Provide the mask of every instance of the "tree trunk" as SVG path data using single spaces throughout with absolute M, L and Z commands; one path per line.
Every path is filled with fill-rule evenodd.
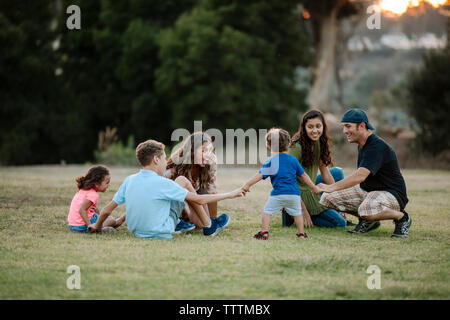
M 351 55 L 355 55 L 353 53 L 351 54 L 348 49 L 347 44 L 349 40 L 354 34 L 357 27 L 363 20 L 365 16 L 366 10 L 367 5 L 362 7 L 357 13 L 345 19 L 341 20 L 337 22 L 337 31 L 336 40 L 334 70 L 335 68 L 336 93 L 336 97 L 337 107 L 333 111 L 337 113 L 341 113 L 345 106 L 343 81 L 341 77 L 340 71 L 344 68 L 344 65 L 347 59 L 351 59 Z
M 329 15 L 321 17 L 319 23 L 320 41 L 317 47 L 316 53 L 317 57 L 316 69 L 314 71 L 314 82 L 309 97 L 309 104 L 311 108 L 317 108 L 326 111 L 331 111 L 332 107 L 332 98 L 334 82 L 335 76 L 334 78 L 335 51 L 337 35 L 337 14 L 339 7 L 335 6 Z

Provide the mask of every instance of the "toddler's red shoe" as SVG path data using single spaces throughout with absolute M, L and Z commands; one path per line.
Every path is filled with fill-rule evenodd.
M 263 240 L 267 240 L 269 235 L 267 231 L 261 231 L 254 235 L 255 240 L 256 239 Z

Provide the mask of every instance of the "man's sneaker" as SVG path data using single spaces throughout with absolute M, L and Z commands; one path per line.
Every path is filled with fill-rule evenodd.
M 180 218 L 180 220 L 175 229 L 174 234 L 179 234 L 187 232 L 192 230 L 195 229 L 195 225 L 184 220 L 185 219 Z
M 398 221 L 394 221 L 395 225 L 395 229 L 393 235 L 392 233 L 391 237 L 403 238 L 407 238 L 408 236 L 410 225 L 411 227 L 412 220 L 409 216 L 405 211 L 403 211 L 405 215 Z
M 229 216 L 225 213 L 224 213 L 219 216 L 220 217 L 215 218 L 211 218 L 211 220 L 215 219 L 218 224 L 220 229 L 221 229 L 225 228 L 228 224 L 230 219 L 229 220 Z
M 107 227 L 102 227 L 102 229 L 101 233 L 104 234 L 112 234 L 116 232 L 116 229 L 112 227 L 106 226 Z
M 380 226 L 380 222 L 378 221 L 370 221 L 363 219 L 361 219 L 360 217 L 359 222 L 353 230 L 349 230 L 346 232 L 353 233 L 365 233 L 375 229 L 379 227 Z
M 206 236 L 213 236 L 217 235 L 219 231 L 220 231 L 228 225 L 229 219 L 229 218 L 227 214 L 223 214 L 219 217 L 210 219 L 211 223 L 211 227 L 203 227 L 203 234 Z
M 269 236 L 269 235 L 267 231 L 259 231 L 258 233 L 254 235 L 254 238 L 260 240 L 267 240 Z

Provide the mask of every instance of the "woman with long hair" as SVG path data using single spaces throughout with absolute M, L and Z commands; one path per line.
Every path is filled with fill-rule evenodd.
M 298 131 L 293 135 L 289 151 L 290 154 L 296 157 L 301 164 L 305 171 L 316 184 L 320 183 L 331 184 L 344 178 L 343 169 L 336 167 L 330 168 L 333 164 L 330 148 L 330 142 L 326 120 L 322 112 L 318 110 L 310 110 L 304 114 L 300 122 Z M 333 209 L 329 209 L 319 203 L 320 195 L 315 195 L 302 180 L 298 180 L 299 187 L 301 191 L 302 205 L 305 226 L 310 227 L 314 226 L 333 227 L 345 227 L 347 222 L 343 215 Z M 288 215 L 283 212 L 283 225 L 288 225 L 292 224 Z
M 198 194 L 216 194 L 217 190 L 216 183 L 217 159 L 211 137 L 207 134 L 203 132 L 194 132 L 184 140 L 181 147 L 173 152 L 168 161 L 166 171 L 164 177 L 174 180 L 180 176 L 186 177 L 191 183 Z M 190 215 L 194 210 L 187 205 L 182 215 L 185 220 L 195 224 L 196 228 L 204 227 L 195 214 Z M 217 202 L 213 202 L 202 206 L 206 213 L 212 218 L 217 218 Z

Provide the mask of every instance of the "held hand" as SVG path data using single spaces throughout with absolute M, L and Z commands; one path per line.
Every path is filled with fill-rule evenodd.
M 312 188 L 312 192 L 315 194 L 319 194 L 319 193 L 323 192 L 321 188 L 322 187 L 317 186 L 314 186 L 313 190 Z
M 332 187 L 331 189 L 331 185 L 328 185 L 321 183 L 316 186 L 319 191 L 319 192 L 316 193 L 313 189 L 313 192 L 317 194 L 321 192 L 329 193 L 333 192 Z
M 244 184 L 241 188 L 245 193 L 250 192 L 250 187 L 248 185 Z
M 230 194 L 230 198 L 235 198 L 245 196 L 246 192 L 246 191 L 241 188 L 240 188 L 233 190 Z

